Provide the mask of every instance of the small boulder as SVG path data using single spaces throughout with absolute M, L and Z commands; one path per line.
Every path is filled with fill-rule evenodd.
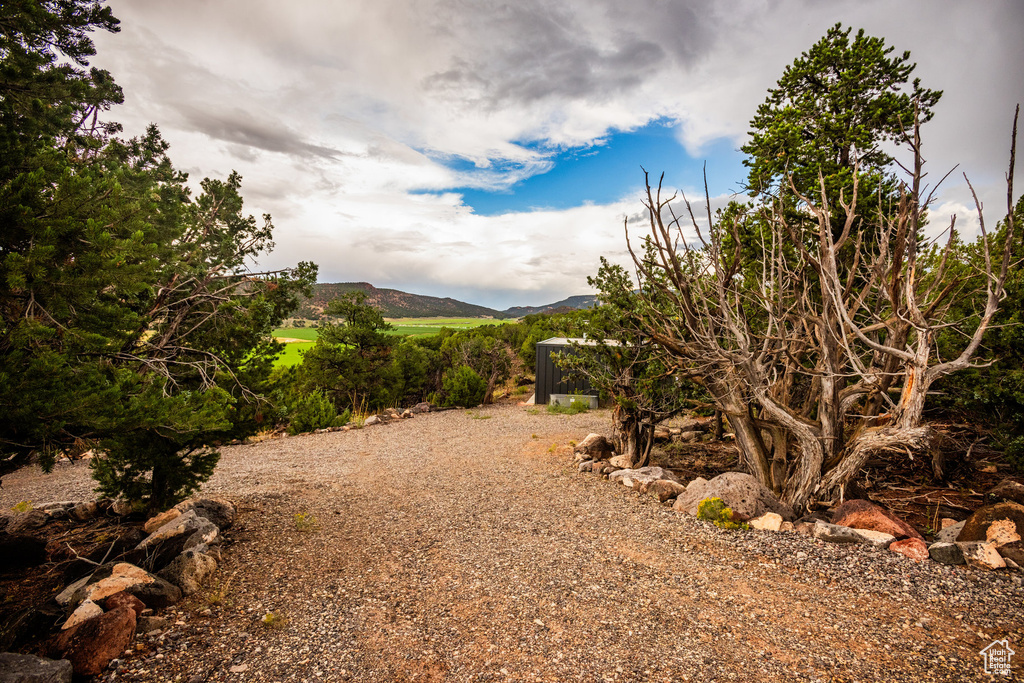
M 182 598 L 181 588 L 159 577 L 153 577 L 154 581 L 150 583 L 140 583 L 127 588 L 126 592 L 140 599 L 146 607 L 154 610 L 161 609 L 177 604 Z
M 151 616 L 138 617 L 137 626 L 137 632 L 146 634 L 166 629 L 170 624 L 169 620 L 165 617 Z
M 949 565 L 961 565 L 965 563 L 964 557 L 962 552 L 956 543 L 950 542 L 935 542 L 928 549 L 930 558 L 939 563 Z
M 889 545 L 889 550 L 907 557 L 918 562 L 929 559 L 930 552 L 923 540 L 912 538 L 895 541 Z
M 132 558 L 137 560 L 144 567 L 155 570 L 162 568 L 184 551 L 202 544 L 210 544 L 218 540 L 219 532 L 217 526 L 204 517 L 199 516 L 195 510 L 189 510 L 167 523 L 151 534 L 138 545 L 133 553 Z
M 61 657 L 70 661 L 75 673 L 80 676 L 97 676 L 106 669 L 110 661 L 128 648 L 135 634 L 136 622 L 136 613 L 130 607 L 120 607 L 90 619 L 62 632 L 56 639 L 53 645 L 53 651 Z
M 417 404 L 409 410 L 413 413 L 427 413 L 431 412 L 432 408 L 431 404 L 428 402 L 422 402 Z
M 64 623 L 61 628 L 64 630 L 69 629 L 87 620 L 103 614 L 104 610 L 97 604 L 91 600 L 86 599 L 80 603 Z
M 594 460 L 586 460 L 579 463 L 577 467 L 578 467 L 578 472 L 582 473 L 585 472 L 591 472 L 594 464 Z
M 702 437 L 703 433 L 698 431 L 684 431 L 679 434 L 678 440 L 685 443 L 690 443 L 697 442 Z
M 371 426 L 383 423 L 380 417 L 376 415 L 371 415 L 364 420 L 364 426 Z
M 1021 567 L 1024 567 L 1024 546 L 1020 540 L 1003 546 L 996 549 L 1005 560 L 1011 560 Z
M 183 512 L 173 507 L 152 517 L 146 521 L 143 527 L 144 531 L 148 534 L 152 534 L 167 523 L 180 516 Z
M 127 500 L 119 498 L 112 503 L 109 509 L 114 515 L 121 516 L 126 516 L 132 514 L 135 510 L 131 502 Z
M 986 540 L 994 544 L 998 548 L 1021 540 L 1021 537 L 1017 530 L 1017 527 L 1012 520 L 1006 519 L 1000 519 L 992 522 L 986 531 Z
M 19 654 L 11 652 L 2 652 L 0 656 L 0 683 L 72 683 L 73 668 L 70 662 L 64 659 L 56 660 L 25 654 Z
M 976 511 L 967 519 L 963 528 L 955 540 L 959 542 L 971 542 L 988 541 L 989 528 L 995 523 L 1004 520 L 1009 521 L 1013 525 L 1012 532 L 1019 537 L 1024 533 L 1024 505 L 1013 502 L 1002 502 L 984 506 Z M 1000 525 L 1002 528 L 1001 535 L 1011 530 L 1005 521 Z
M 624 485 L 629 487 L 638 488 L 643 484 L 647 484 L 659 480 L 666 480 L 681 483 L 676 475 L 670 471 L 657 466 L 650 466 L 636 469 L 621 469 L 609 474 L 609 481 L 618 481 Z
M 179 587 L 183 595 L 187 596 L 197 592 L 204 582 L 216 570 L 217 564 L 216 560 L 208 554 L 192 549 L 184 552 L 172 561 L 169 565 L 159 572 L 158 576 Z
M 968 566 L 984 570 L 989 570 L 1005 568 L 1006 564 L 993 544 L 983 541 L 958 542 L 956 544 L 962 552 L 964 560 Z
M 632 463 L 628 455 L 620 455 L 609 458 L 607 462 L 617 469 L 629 469 L 632 467 Z
M 698 477 L 686 486 L 686 491 L 677 498 L 673 508 L 695 516 L 700 502 L 708 498 L 719 498 L 736 513 L 746 519 L 758 517 L 767 512 L 775 512 L 785 520 L 793 520 L 795 516 L 791 508 L 777 499 L 773 493 L 749 474 L 736 472 L 727 472 L 707 481 Z
M 91 577 L 87 577 L 86 583 L 80 586 L 72 595 L 66 604 L 76 604 L 88 601 L 98 603 L 110 596 L 129 589 L 137 584 L 151 583 L 156 579 L 143 569 L 128 563 L 118 563 L 94 573 Z M 71 587 L 60 593 L 57 598 L 59 603 Z M 79 585 L 79 581 L 71 586 Z
M 658 498 L 659 502 L 663 503 L 668 500 L 676 498 L 686 490 L 686 487 L 680 482 L 667 479 L 660 479 L 652 482 L 647 486 L 647 491 Z
M 10 521 L 5 531 L 9 534 L 16 535 L 29 535 L 45 526 L 50 519 L 50 515 L 48 515 L 46 510 L 37 508 L 15 515 Z
M 574 453 L 582 457 L 583 460 L 607 460 L 615 455 L 614 445 L 605 437 L 599 434 L 591 433 L 581 442 L 575 446 Z
M 202 498 L 198 499 L 185 501 L 176 505 L 175 509 L 184 514 L 193 510 L 197 515 L 206 519 L 218 527 L 221 531 L 229 529 L 233 524 L 236 513 L 235 505 L 231 501 L 220 498 Z
M 96 517 L 99 511 L 98 505 L 93 501 L 88 501 L 77 504 L 69 510 L 69 515 L 74 519 L 81 522 L 88 521 Z
M 875 548 L 884 549 L 896 540 L 893 535 L 868 529 L 860 529 L 830 524 L 818 521 L 814 525 L 812 533 L 813 537 L 831 543 L 846 543 L 867 544 Z
M 1024 505 L 1024 484 L 1008 479 L 1005 479 L 990 490 L 988 494 L 994 497 Z
M 898 539 L 913 538 L 923 541 L 921 534 L 908 524 L 883 508 L 867 500 L 850 500 L 843 503 L 834 510 L 831 523 L 835 525 L 881 532 L 891 535 Z
M 952 524 L 944 525 L 935 535 L 935 541 L 937 542 L 952 543 L 956 541 L 958 536 L 966 523 L 966 519 L 958 522 L 952 520 L 948 520 L 953 522 Z
M 136 597 L 123 591 L 107 597 L 101 604 L 106 611 L 110 611 L 119 607 L 126 606 L 134 610 L 138 618 L 146 607 L 144 603 Z
M 780 514 L 772 512 L 767 512 L 760 516 L 750 520 L 749 523 L 750 527 L 754 529 L 770 531 L 780 531 L 784 522 Z
M 415 417 L 415 414 L 409 409 L 405 409 L 401 414 L 401 419 L 406 419 Z

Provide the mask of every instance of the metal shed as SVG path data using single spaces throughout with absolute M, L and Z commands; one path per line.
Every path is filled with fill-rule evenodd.
M 564 373 L 553 361 L 552 355 L 559 352 L 570 352 L 570 342 L 585 344 L 594 342 L 582 339 L 572 339 L 560 337 L 555 337 L 536 343 L 536 378 L 535 401 L 536 405 L 547 405 L 552 394 L 570 394 L 576 392 L 587 394 L 595 394 L 586 378 L 571 380 L 567 379 Z

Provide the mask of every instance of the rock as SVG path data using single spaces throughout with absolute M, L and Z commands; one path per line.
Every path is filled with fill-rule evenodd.
M 939 563 L 949 565 L 961 565 L 965 563 L 964 557 L 962 552 L 956 543 L 950 542 L 935 542 L 928 549 L 930 558 Z
M 169 509 L 152 517 L 146 521 L 143 527 L 146 534 L 152 534 L 167 523 L 180 516 L 183 513 L 175 507 Z
M 943 530 L 947 528 L 955 525 L 959 523 L 956 519 L 945 517 L 940 519 L 940 530 Z
M 582 473 L 585 472 L 591 472 L 594 464 L 594 460 L 586 460 L 578 464 L 578 472 Z
M 688 443 L 697 442 L 701 437 L 703 433 L 698 431 L 684 431 L 679 435 L 678 440 L 682 442 Z
M 795 516 L 791 508 L 778 500 L 773 493 L 761 484 L 752 475 L 736 472 L 727 472 L 707 481 L 701 478 L 697 478 L 687 485 L 685 492 L 679 495 L 673 508 L 696 516 L 699 503 L 708 498 L 719 498 L 736 513 L 747 519 L 758 517 L 767 512 L 775 512 L 786 520 L 793 520 Z
M 132 514 L 134 511 L 134 507 L 129 501 L 122 499 L 116 499 L 110 507 L 112 513 L 118 516 L 126 516 Z
M 622 468 L 619 468 L 613 465 L 608 461 L 600 461 L 593 464 L 591 471 L 599 476 L 604 474 L 613 472 Z
M 886 548 L 896 539 L 893 535 L 878 531 L 841 526 L 818 521 L 814 525 L 812 532 L 812 537 L 832 543 L 866 543 L 876 548 Z
M 628 455 L 618 455 L 608 459 L 608 463 L 618 469 L 630 469 L 632 465 L 631 461 Z
M 88 581 L 75 591 L 67 604 L 76 604 L 88 601 L 98 603 L 110 596 L 129 589 L 138 584 L 152 583 L 156 578 L 137 566 L 127 563 L 118 563 L 98 571 L 86 580 Z M 66 589 L 57 597 L 59 602 L 68 590 Z
M 935 541 L 937 542 L 952 543 L 956 541 L 958 536 L 966 523 L 966 519 L 943 527 L 939 532 L 935 534 Z
M 995 504 L 983 506 L 976 511 L 967 519 L 963 528 L 955 540 L 959 542 L 965 542 L 988 541 L 988 529 L 995 522 L 1002 520 L 1009 520 L 1014 524 L 1012 532 L 1020 536 L 1024 535 L 1024 505 L 1013 502 L 1001 502 Z
M 138 617 L 137 626 L 137 632 L 146 634 L 166 629 L 170 624 L 169 620 L 163 617 L 151 616 Z
M 62 630 L 70 629 L 87 620 L 103 614 L 104 610 L 96 603 L 91 600 L 87 599 L 79 604 L 62 626 Z
M 370 426 L 380 424 L 382 421 L 379 416 L 373 415 L 366 418 L 364 422 L 364 426 Z
M 780 528 L 780 531 L 787 532 L 793 532 L 796 530 L 793 522 L 783 521 Z
M 137 559 L 141 565 L 154 570 L 161 569 L 184 551 L 202 544 L 210 544 L 217 540 L 219 534 L 217 526 L 204 517 L 199 516 L 194 509 L 183 513 L 155 531 L 138 545 L 133 554 L 133 559 Z
M 1004 560 L 1011 560 L 1024 568 L 1024 546 L 1020 540 L 997 548 L 997 550 Z
M 129 647 L 134 636 L 136 625 L 136 616 L 134 611 L 127 607 L 121 607 L 92 618 L 62 632 L 56 639 L 53 648 L 61 657 L 70 661 L 76 675 L 83 676 L 98 675 L 106 669 L 110 661 Z
M 126 589 L 126 592 L 140 599 L 149 609 L 162 609 L 178 603 L 182 597 L 181 589 L 160 577 L 154 577 L 154 582 L 136 584 Z
M 662 443 L 666 442 L 671 441 L 672 435 L 668 428 L 662 427 L 656 427 L 653 436 L 655 442 Z
M 1009 479 L 1005 479 L 987 492 L 991 496 L 1018 503 L 1024 506 L 1024 484 Z
M 99 511 L 99 508 L 96 502 L 88 501 L 76 505 L 69 510 L 69 515 L 77 521 L 87 521 L 96 517 Z
M 47 561 L 46 540 L 36 535 L 29 533 L 9 533 L 5 531 L 0 533 L 0 570 L 39 566 Z
M 661 479 L 651 482 L 646 490 L 657 497 L 659 501 L 663 503 L 668 500 L 676 498 L 686 490 L 685 486 L 679 482 L 667 479 Z
M 768 512 L 760 516 L 749 521 L 750 527 L 758 530 L 775 531 L 780 531 L 783 524 L 783 519 L 778 513 Z
M 930 554 L 925 542 L 919 539 L 911 538 L 894 541 L 889 546 L 889 550 L 902 555 L 919 562 L 929 559 Z
M 190 595 L 198 591 L 207 578 L 216 570 L 217 564 L 216 560 L 208 554 L 192 549 L 184 552 L 172 561 L 169 565 L 159 572 L 158 576 L 179 587 L 185 596 Z
M 432 408 L 431 404 L 428 402 L 422 402 L 417 404 L 409 410 L 413 413 L 427 413 L 431 412 Z
M 970 541 L 964 542 L 958 541 L 956 544 L 962 552 L 964 560 L 968 566 L 980 569 L 987 570 L 1005 568 L 1006 564 L 993 544 L 983 541 Z
M 233 524 L 236 513 L 235 505 L 231 501 L 220 498 L 203 498 L 181 502 L 174 507 L 183 514 L 193 510 L 197 515 L 206 519 L 218 527 L 220 531 L 229 529 Z
M 614 445 L 605 437 L 599 434 L 590 433 L 582 442 L 575 446 L 574 453 L 583 456 L 583 459 L 587 459 L 596 461 L 609 459 L 615 455 Z
M 66 606 L 72 603 L 75 593 L 89 582 L 90 576 L 86 576 L 66 586 L 55 598 L 56 602 L 62 606 Z
M 837 507 L 833 513 L 831 523 L 839 526 L 876 531 L 892 535 L 897 539 L 914 538 L 923 541 L 921 534 L 908 524 L 883 508 L 867 500 L 849 500 Z
M 10 652 L 2 652 L 0 656 L 0 683 L 71 683 L 73 670 L 71 662 L 64 660 L 54 660 L 27 654 L 18 654 Z
M 415 417 L 415 415 L 410 409 L 406 409 L 402 412 L 401 417 L 402 419 L 406 419 Z
M 106 611 L 110 611 L 119 607 L 124 606 L 130 607 L 135 612 L 137 617 L 141 615 L 142 611 L 147 608 L 144 603 L 136 597 L 128 593 L 122 591 L 106 598 L 103 602 L 102 606 Z
M 678 477 L 673 473 L 660 467 L 649 466 L 636 469 L 622 469 L 612 472 L 609 476 L 609 481 L 620 481 L 622 484 L 630 487 L 639 488 L 641 484 L 649 484 L 658 480 L 665 480 L 680 483 Z
M 711 425 L 711 421 L 707 418 L 687 418 L 677 425 L 683 434 L 688 431 L 702 432 L 707 431 Z
M 1009 519 L 1001 519 L 992 522 L 986 531 L 986 540 L 994 544 L 998 548 L 1021 540 L 1021 536 L 1017 532 L 1017 528 L 1013 521 Z
M 15 515 L 10 521 L 5 531 L 9 534 L 14 535 L 29 535 L 33 532 L 37 531 L 47 524 L 50 518 L 46 511 L 41 509 L 34 509 L 29 511 Z

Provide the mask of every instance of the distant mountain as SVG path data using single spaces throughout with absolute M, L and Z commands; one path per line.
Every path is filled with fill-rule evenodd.
M 521 317 L 532 314 L 541 313 L 561 313 L 581 309 L 590 308 L 598 305 L 598 300 L 596 296 L 590 295 L 576 295 L 554 303 L 542 306 L 532 307 L 512 307 L 502 312 L 507 317 Z
M 509 316 L 502 312 L 481 306 L 466 303 L 450 298 L 442 298 L 408 293 L 393 289 L 379 288 L 364 282 L 356 283 L 321 283 L 314 285 L 314 294 L 312 298 L 305 301 L 295 315 L 296 317 L 315 319 L 324 311 L 329 302 L 349 292 L 362 291 L 367 294 L 367 302 L 382 312 L 385 317 L 393 318 L 414 317 L 466 317 L 505 318 Z

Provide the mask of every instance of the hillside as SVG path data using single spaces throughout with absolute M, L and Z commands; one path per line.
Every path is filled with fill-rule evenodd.
M 473 317 L 503 319 L 516 318 L 535 313 L 558 313 L 595 306 L 598 300 L 593 295 L 577 295 L 548 305 L 512 307 L 504 311 L 500 311 L 482 306 L 466 303 L 455 299 L 413 294 L 394 289 L 378 288 L 366 282 L 351 283 L 319 283 L 314 286 L 314 296 L 303 303 L 294 316 L 299 318 L 316 319 L 322 314 L 329 302 L 349 292 L 362 291 L 367 294 L 367 302 L 382 311 L 383 315 L 390 318 L 421 317 Z
M 364 282 L 356 283 L 319 283 L 314 286 L 314 296 L 303 304 L 295 315 L 299 317 L 315 319 L 323 312 L 329 302 L 349 292 L 362 291 L 366 293 L 368 303 L 381 311 L 385 317 L 401 318 L 406 317 L 477 317 L 504 318 L 508 316 L 500 311 L 459 301 L 451 298 L 442 298 L 408 293 L 393 289 L 379 288 Z
M 512 307 L 502 312 L 508 317 L 521 317 L 532 314 L 541 313 L 559 313 L 596 306 L 598 303 L 597 297 L 592 295 L 576 295 L 560 301 L 546 305 L 533 307 L 528 306 L 520 307 Z

